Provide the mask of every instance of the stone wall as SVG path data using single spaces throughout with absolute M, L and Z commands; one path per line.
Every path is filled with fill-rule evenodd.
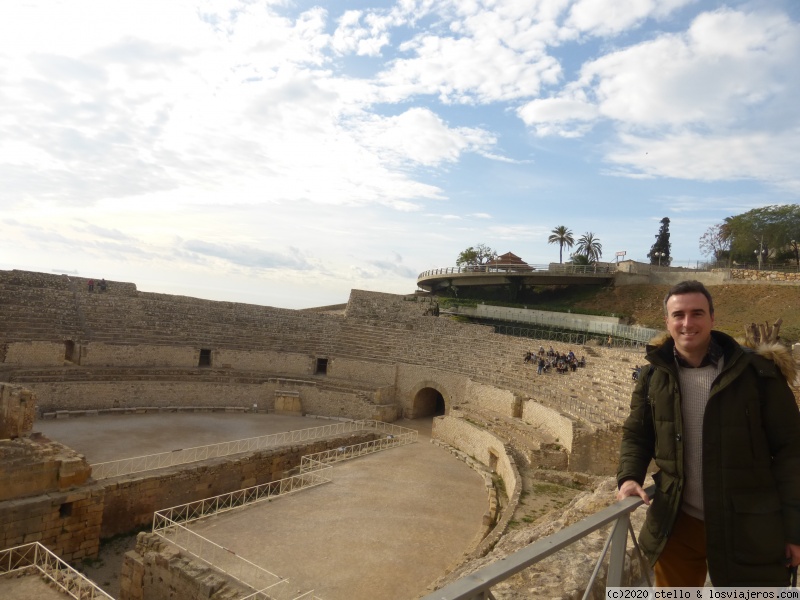
M 83 456 L 71 449 L 56 442 L 52 442 L 36 434 L 32 436 L 0 441 L 0 502 L 12 499 L 62 491 L 85 483 L 89 478 L 91 471 Z
M 411 320 L 429 313 L 434 304 L 435 299 L 431 297 L 410 295 L 402 297 L 403 302 L 397 302 L 397 295 L 360 290 L 352 290 L 349 299 L 346 311 L 347 317 L 369 320 L 400 322 Z
M 506 493 L 509 498 L 513 498 L 516 492 L 518 496 L 521 485 L 516 467 L 505 447 L 505 443 L 490 432 L 480 428 L 456 416 L 440 416 L 433 419 L 432 438 L 447 444 L 472 457 L 495 472 L 502 477 Z
M 85 367 L 126 367 L 130 366 L 141 367 L 198 367 L 199 353 L 199 348 L 180 346 L 171 346 L 147 344 L 113 344 L 97 342 L 82 344 L 80 364 Z
M 747 269 L 730 269 L 731 279 L 738 280 L 745 280 L 751 282 L 766 282 L 771 284 L 788 283 L 800 284 L 800 272 L 796 271 L 775 271 Z
M 4 363 L 10 365 L 43 366 L 59 366 L 64 364 L 65 356 L 65 343 L 55 343 L 51 341 L 25 341 L 23 342 L 10 342 L 6 344 L 5 358 Z
M 137 538 L 135 551 L 127 552 L 124 557 L 120 579 L 120 594 L 118 600 L 236 600 L 251 593 L 250 589 L 230 579 L 223 577 L 217 570 L 187 554 L 182 553 L 177 547 L 164 541 L 154 533 L 140 533 Z
M 529 424 L 540 426 L 553 435 L 556 439 L 558 444 L 564 447 L 570 454 L 573 450 L 573 422 L 556 411 L 550 408 L 544 406 L 532 400 L 527 400 L 522 403 L 522 420 Z
M 433 414 L 417 402 L 418 395 L 424 388 L 431 388 L 437 390 L 442 396 L 447 410 L 467 400 L 466 389 L 469 381 L 467 377 L 447 371 L 419 365 L 397 364 L 396 395 L 404 411 L 404 417 L 412 419 Z
M 31 542 L 38 541 L 65 561 L 70 562 L 97 555 L 99 548 L 101 523 L 103 511 L 103 489 L 87 488 L 68 492 L 46 494 L 12 501 L 0 502 L 0 522 L 4 523 L 0 531 L 0 548 L 7 548 Z
M 396 365 L 392 364 L 366 360 L 360 360 L 344 357 L 331 357 L 328 366 L 328 374 L 332 377 L 342 380 L 346 380 L 354 382 L 367 382 L 380 386 L 394 386 L 396 378 Z
M 467 401 L 478 406 L 501 414 L 510 417 L 520 417 L 520 402 L 516 396 L 510 391 L 468 380 L 466 386 L 465 392 Z
M 233 369 L 284 375 L 307 376 L 313 374 L 315 361 L 312 355 L 289 352 L 263 351 L 247 351 L 222 348 L 222 349 L 212 351 L 212 366 L 219 368 L 233 368 Z M 195 361 L 194 365 L 199 364 Z
M 112 408 L 160 407 L 211 407 L 224 406 L 251 409 L 254 404 L 263 411 L 272 407 L 274 389 L 264 384 L 198 382 L 180 381 L 123 381 L 81 382 L 29 382 L 24 385 L 32 390 L 37 395 L 39 408 L 42 413 L 70 410 L 96 410 Z
M 522 490 L 522 479 L 510 451 L 506 447 L 503 441 L 490 432 L 466 421 L 459 416 L 459 411 L 453 411 L 454 416 L 440 416 L 433 419 L 432 439 L 452 447 L 481 464 L 500 477 L 507 499 L 500 515 L 492 506 L 489 510 L 497 515 L 494 527 L 473 552 L 469 555 L 469 559 L 485 555 L 498 541 L 506 530 L 519 502 Z
M 599 475 L 615 475 L 618 467 L 620 446 L 622 437 L 622 424 L 612 424 L 605 428 L 597 430 L 577 430 L 574 438 L 572 452 L 569 457 L 569 470 L 577 472 Z

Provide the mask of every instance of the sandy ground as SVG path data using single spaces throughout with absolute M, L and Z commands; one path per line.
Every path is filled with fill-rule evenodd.
M 333 482 L 262 506 L 258 520 L 263 526 L 254 531 L 251 517 L 231 518 L 224 527 L 212 526 L 219 518 L 206 524 L 226 547 L 238 547 L 240 553 L 308 590 L 328 600 L 370 600 L 377 597 L 402 600 L 423 594 L 425 587 L 456 565 L 480 539 L 483 515 L 487 509 L 487 494 L 481 477 L 451 454 L 429 443 L 431 419 L 396 423 L 420 431 L 418 443 L 336 465 Z M 90 463 L 322 425 L 332 421 L 270 415 L 211 413 L 172 413 L 90 417 L 38 422 L 34 429 L 83 453 Z M 103 541 L 98 558 L 84 561 L 77 567 L 114 598 L 119 596 L 119 575 L 124 554 L 135 547 L 136 534 Z

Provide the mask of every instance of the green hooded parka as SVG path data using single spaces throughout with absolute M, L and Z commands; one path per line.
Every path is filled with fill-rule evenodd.
M 780 344 L 763 345 L 753 350 L 739 345 L 733 338 L 718 331 L 711 334 L 724 351 L 723 369 L 712 385 L 702 424 L 702 475 L 707 554 L 710 579 L 715 586 L 786 586 L 789 575 L 784 563 L 786 542 L 800 544 L 800 412 L 788 382 L 795 382 L 795 366 L 790 352 Z M 654 474 L 656 488 L 640 537 L 640 545 L 653 566 L 667 541 L 681 507 L 684 478 L 681 405 L 681 396 L 672 338 L 667 335 L 646 348 L 649 365 L 645 366 L 632 395 L 630 414 L 624 424 L 617 481 L 619 485 L 630 478 L 642 484 L 652 458 L 659 470 Z

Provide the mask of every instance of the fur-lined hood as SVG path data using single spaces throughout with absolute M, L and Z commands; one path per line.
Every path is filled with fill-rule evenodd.
M 790 386 L 795 387 L 797 383 L 797 366 L 793 356 L 791 350 L 782 344 L 777 342 L 760 343 L 755 345 L 747 343 L 746 340 L 737 339 L 736 341 L 744 348 L 748 348 L 763 357 L 772 361 L 778 367 Z M 672 339 L 669 332 L 665 331 L 658 334 L 651 339 L 648 345 L 657 348 L 661 347 L 667 342 Z

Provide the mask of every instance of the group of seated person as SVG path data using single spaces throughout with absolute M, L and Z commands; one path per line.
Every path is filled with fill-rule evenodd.
M 538 351 L 535 356 L 531 351 L 527 351 L 524 356 L 524 364 L 533 363 L 537 365 L 538 369 L 537 374 L 548 372 L 552 369 L 559 373 L 565 373 L 569 371 L 574 371 L 579 367 L 586 367 L 586 361 L 585 356 L 581 356 L 579 360 L 571 349 L 567 354 L 557 352 L 550 346 L 549 350 L 545 351 L 544 347 L 540 346 Z

